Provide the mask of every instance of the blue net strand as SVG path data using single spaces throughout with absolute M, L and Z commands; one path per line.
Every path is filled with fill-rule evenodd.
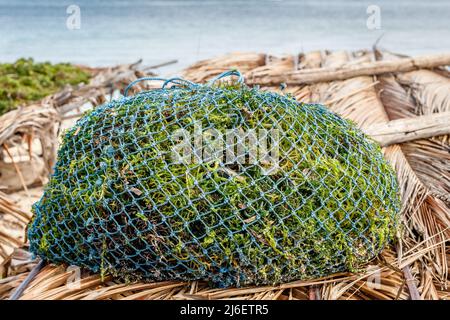
M 317 278 L 344 271 L 357 271 L 373 258 L 392 240 L 397 229 L 400 208 L 397 182 L 392 168 L 384 159 L 379 146 L 348 121 L 331 112 L 321 105 L 299 103 L 291 97 L 246 86 L 240 73 L 232 69 L 203 86 L 181 79 L 143 78 L 163 82 L 162 87 L 107 103 L 89 112 L 64 134 L 54 171 L 41 199 L 33 206 L 34 216 L 28 231 L 31 252 L 50 262 L 76 265 L 94 271 L 134 280 L 204 280 L 216 287 L 275 284 L 296 280 Z M 223 131 L 246 133 L 244 142 L 238 138 L 224 141 Z M 224 156 L 229 152 L 216 146 L 225 146 L 240 156 L 230 160 Z M 189 151 L 180 158 L 174 157 L 174 150 L 184 142 L 191 142 L 176 150 Z M 276 160 L 266 156 L 277 147 Z M 223 82 L 223 77 L 238 77 L 237 81 Z M 255 143 L 255 137 L 264 137 L 265 144 Z M 138 82 L 133 82 L 125 91 L 125 96 L 132 86 Z M 181 128 L 184 135 L 175 135 Z

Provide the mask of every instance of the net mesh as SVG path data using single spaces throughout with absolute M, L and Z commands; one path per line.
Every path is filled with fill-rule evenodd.
M 253 284 L 274 284 L 294 280 L 315 278 L 346 270 L 355 271 L 379 253 L 392 238 L 396 230 L 399 210 L 398 188 L 394 172 L 384 159 L 378 145 L 369 139 L 351 123 L 319 105 L 298 103 L 291 97 L 244 86 L 240 80 L 200 85 L 179 79 L 168 80 L 160 88 L 110 102 L 89 112 L 64 134 L 55 169 L 41 199 L 33 207 L 35 215 L 28 232 L 32 252 L 51 262 L 64 262 L 108 274 L 134 279 L 161 280 L 209 280 L 213 286 L 223 287 Z M 230 71 L 222 76 L 238 74 Z

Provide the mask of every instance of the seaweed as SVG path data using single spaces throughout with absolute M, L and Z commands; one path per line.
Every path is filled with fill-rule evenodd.
M 397 182 L 393 170 L 383 157 L 379 146 L 351 123 L 330 112 L 323 106 L 300 103 L 289 97 L 234 83 L 153 90 L 106 104 L 88 113 L 64 134 L 54 173 L 41 199 L 33 207 L 35 215 L 29 229 L 30 248 L 32 252 L 52 262 L 66 262 L 128 279 L 167 280 L 208 280 L 215 286 L 258 284 L 274 284 L 293 280 L 314 278 L 345 270 L 356 271 L 378 254 L 394 237 L 398 227 L 400 204 Z M 238 127 L 246 129 L 277 128 L 280 132 L 278 170 L 272 174 L 265 174 L 261 163 L 227 163 L 217 157 L 207 161 L 175 162 L 170 156 L 175 142 L 170 138 L 177 129 L 194 130 L 200 123 L 203 128 L 214 128 L 220 131 Z

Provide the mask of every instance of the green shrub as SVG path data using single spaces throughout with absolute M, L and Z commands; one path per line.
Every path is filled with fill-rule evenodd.
M 20 105 L 25 105 L 38 100 L 61 89 L 66 85 L 75 85 L 88 82 L 90 75 L 79 68 L 67 63 L 52 64 L 48 62 L 40 63 L 33 62 L 33 59 L 24 59 L 22 58 L 13 63 L 8 63 L 0 64 L 0 116 Z

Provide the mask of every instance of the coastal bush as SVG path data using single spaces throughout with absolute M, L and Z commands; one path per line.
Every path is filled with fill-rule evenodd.
M 38 100 L 61 89 L 66 85 L 76 85 L 80 83 L 87 83 L 90 75 L 86 72 L 77 67 L 67 63 L 52 64 L 48 62 L 38 63 L 31 59 L 26 59 L 22 58 L 13 63 L 6 63 L 0 64 L 0 116 L 20 105 L 25 105 Z

